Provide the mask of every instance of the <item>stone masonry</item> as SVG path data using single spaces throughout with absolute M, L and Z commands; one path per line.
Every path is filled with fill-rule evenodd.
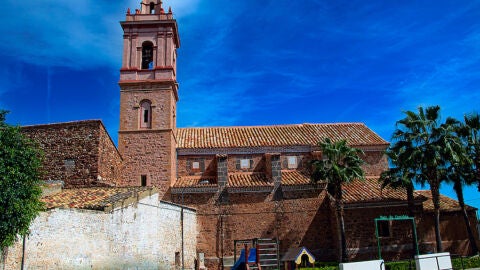
M 22 132 L 38 143 L 44 152 L 43 171 L 45 180 L 62 180 L 67 188 L 74 187 L 107 186 L 111 186 L 116 185 L 120 174 L 122 159 L 101 121 L 97 120 L 82 121 L 22 127 Z

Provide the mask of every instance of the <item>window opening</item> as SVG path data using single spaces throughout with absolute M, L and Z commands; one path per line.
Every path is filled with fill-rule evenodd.
M 382 220 L 378 221 L 378 233 L 379 237 L 391 237 L 391 230 L 390 221 L 386 220 Z
M 144 110 L 143 119 L 144 123 L 148 123 L 149 121 L 149 110 Z
M 152 1 L 150 4 L 150 14 L 155 14 L 155 5 Z
M 249 169 L 250 167 L 250 159 L 241 159 L 240 162 L 240 168 L 243 169 Z
M 289 169 L 296 169 L 298 167 L 297 160 L 297 156 L 287 156 L 288 165 L 287 165 Z
M 192 161 L 192 169 L 198 169 L 196 170 L 200 169 L 200 163 L 198 161 L 194 161 L 193 163 Z
M 175 264 L 176 268 L 179 268 L 181 264 L 180 253 L 181 252 L 175 252 Z
M 142 101 L 140 105 L 141 107 L 141 114 L 140 127 L 143 128 L 151 128 L 151 105 L 150 101 L 145 100 L 147 101 Z
M 149 69 L 153 68 L 153 43 L 149 41 L 145 41 L 142 45 L 142 69 Z
M 147 176 L 145 175 L 141 175 L 141 186 L 147 186 Z

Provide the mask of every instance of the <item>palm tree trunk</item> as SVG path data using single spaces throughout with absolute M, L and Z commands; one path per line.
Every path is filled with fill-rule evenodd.
M 346 238 L 345 233 L 344 216 L 342 196 L 342 191 L 341 184 L 337 185 L 335 194 L 337 213 L 338 221 L 340 228 L 340 233 L 341 255 L 341 262 L 348 262 L 349 260 L 347 252 Z
M 460 181 L 455 181 L 454 184 L 454 189 L 456 193 L 464 220 L 465 223 L 471 250 L 473 254 L 478 254 L 478 248 L 472 230 L 471 226 L 466 209 L 464 201 L 463 191 L 462 184 Z
M 439 184 L 435 178 L 429 178 L 434 181 L 430 181 L 430 187 L 432 195 L 432 199 L 434 207 L 434 214 L 435 228 L 436 246 L 437 250 L 435 251 L 438 253 L 443 251 L 443 247 L 441 238 L 440 227 L 440 203 Z
M 407 198 L 408 210 L 409 216 L 414 217 L 414 206 L 415 208 L 414 201 L 414 187 L 412 182 L 408 182 L 410 183 L 406 186 Z
M 409 216 L 415 218 L 414 207 L 415 207 L 414 202 L 414 187 L 412 182 L 409 182 L 406 187 L 407 196 L 408 210 Z M 413 257 L 418 254 L 418 246 L 415 237 L 414 238 L 415 232 L 415 219 L 414 219 L 411 225 L 412 233 L 412 248 L 413 252 L 412 257 Z

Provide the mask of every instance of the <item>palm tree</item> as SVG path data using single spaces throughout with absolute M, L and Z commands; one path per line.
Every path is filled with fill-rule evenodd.
M 404 163 L 400 160 L 397 152 L 399 151 L 395 148 L 399 145 L 392 145 L 387 149 L 386 154 L 390 161 L 390 164 L 394 166 L 381 173 L 380 177 L 380 181 L 382 185 L 382 189 L 388 186 L 395 189 L 405 189 L 407 197 L 408 208 L 409 216 L 414 217 L 414 186 L 413 182 L 414 172 L 410 171 L 409 167 L 406 167 Z
M 472 113 L 464 116 L 464 124 L 460 132 L 460 136 L 466 141 L 467 153 L 471 159 L 472 163 L 473 175 L 474 179 L 477 183 L 480 192 L 480 115 L 477 113 Z
M 411 217 L 415 217 L 414 208 L 415 208 L 414 201 L 414 189 L 413 178 L 414 172 L 411 172 L 408 166 L 404 166 L 404 164 L 399 158 L 397 152 L 399 151 L 395 148 L 399 145 L 392 145 L 387 149 L 386 154 L 390 161 L 392 167 L 382 173 L 379 180 L 382 185 L 382 189 L 388 186 L 395 189 L 403 189 L 406 191 L 408 208 L 408 215 Z M 418 254 L 418 248 L 416 240 L 413 236 L 412 238 L 413 254 L 414 255 Z M 415 229 L 414 222 L 411 224 L 412 230 L 413 233 Z
M 344 262 L 348 261 L 348 257 L 347 253 L 343 212 L 342 184 L 351 182 L 355 179 L 364 180 L 365 176 L 364 172 L 361 166 L 363 162 L 359 155 L 364 153 L 362 150 L 348 146 L 346 140 L 342 140 L 337 142 L 333 142 L 327 137 L 323 142 L 319 143 L 322 152 L 323 160 L 312 160 L 312 174 L 311 178 L 313 182 L 323 181 L 327 181 L 328 193 L 334 197 L 337 215 L 337 222 L 340 227 L 340 244 L 341 248 L 340 261 Z
M 469 184 L 469 178 L 470 180 L 472 175 L 471 172 L 471 166 L 465 165 L 456 164 L 449 167 L 448 174 L 448 180 L 453 182 L 453 188 L 456 194 L 465 224 L 470 245 L 473 254 L 478 254 L 478 249 L 467 212 L 463 194 L 463 184 Z
M 451 164 L 448 173 L 448 179 L 453 182 L 453 187 L 457 197 L 462 213 L 466 227 L 467 232 L 471 249 L 474 254 L 477 254 L 479 250 L 474 237 L 467 211 L 466 210 L 463 193 L 463 185 L 469 185 L 475 182 L 480 185 L 480 174 L 480 118 L 477 112 L 464 116 L 464 123 L 460 124 L 458 121 L 454 124 L 457 132 L 463 143 L 464 158 L 458 163 Z
M 441 183 L 446 178 L 446 170 L 447 164 L 457 162 L 458 157 L 454 149 L 455 137 L 449 125 L 445 124 L 440 124 L 439 106 L 432 106 L 427 108 L 419 107 L 417 113 L 412 111 L 405 111 L 406 117 L 397 122 L 393 137 L 397 151 L 398 158 L 401 162 L 403 167 L 409 168 L 413 181 L 422 184 L 428 183 L 431 191 L 435 217 L 435 232 L 437 253 L 443 250 L 440 232 L 440 196 L 439 192 Z

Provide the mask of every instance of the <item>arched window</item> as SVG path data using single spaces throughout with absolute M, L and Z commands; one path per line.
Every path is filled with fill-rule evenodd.
M 150 4 L 150 14 L 155 14 L 155 5 L 152 1 Z
M 153 43 L 149 41 L 146 41 L 142 43 L 142 69 L 152 69 L 153 67 Z
M 140 107 L 140 128 L 151 128 L 151 121 L 152 117 L 151 108 L 151 102 L 147 100 L 145 100 L 141 102 Z

